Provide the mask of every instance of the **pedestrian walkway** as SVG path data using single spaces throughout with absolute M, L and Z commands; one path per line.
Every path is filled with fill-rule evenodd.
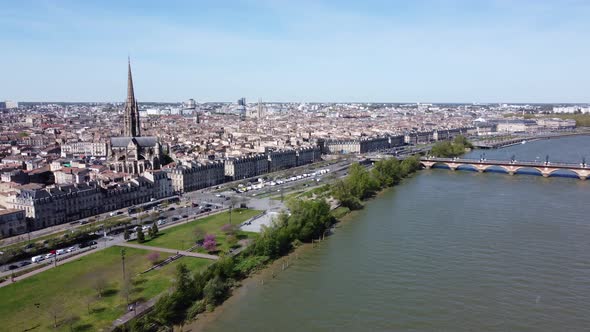
M 150 250 L 164 252 L 168 253 L 179 254 L 185 256 L 215 260 L 219 260 L 219 256 L 211 255 L 207 254 L 197 253 L 187 251 L 171 249 L 167 248 L 156 247 L 144 245 L 129 243 L 122 243 L 118 245 L 121 246 L 128 247 L 146 250 Z
M 146 312 L 150 310 L 155 304 L 160 296 L 153 298 L 144 303 L 138 304 L 134 304 L 133 310 L 130 310 L 125 314 L 117 319 L 113 323 L 113 329 L 124 324 L 125 324 L 134 318 L 138 316 L 142 316 Z

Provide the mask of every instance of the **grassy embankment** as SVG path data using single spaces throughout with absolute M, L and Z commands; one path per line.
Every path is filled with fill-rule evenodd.
M 122 279 L 121 248 L 115 246 L 84 257 L 41 273 L 0 289 L 0 315 L 2 322 L 0 330 L 13 331 L 20 331 L 31 329 L 38 331 L 54 330 L 61 331 L 96 331 L 111 326 L 112 322 L 126 311 L 126 298 Z M 184 263 L 191 271 L 203 270 L 212 261 L 188 257 L 182 258 L 157 270 L 138 276 L 136 275 L 150 267 L 152 263 L 146 258 L 148 251 L 130 248 L 126 248 L 125 262 L 126 274 L 131 277 L 131 287 L 129 285 L 130 301 L 144 301 L 156 296 L 172 286 L 176 267 L 180 263 Z M 57 330 L 53 327 L 55 318 L 58 324 Z M 161 260 L 169 256 L 160 253 Z

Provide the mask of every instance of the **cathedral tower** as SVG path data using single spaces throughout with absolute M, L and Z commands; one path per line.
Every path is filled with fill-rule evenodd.
M 136 99 L 135 100 L 134 92 L 132 76 L 130 64 L 130 60 L 128 60 L 128 82 L 127 97 L 125 105 L 124 118 L 124 130 L 123 135 L 127 137 L 140 137 L 140 124 L 139 111 Z

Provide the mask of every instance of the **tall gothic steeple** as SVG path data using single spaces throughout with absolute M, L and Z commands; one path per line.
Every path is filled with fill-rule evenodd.
M 124 136 L 129 137 L 136 137 L 140 136 L 140 125 L 139 112 L 136 99 L 135 99 L 130 62 L 128 58 L 128 82 L 127 97 L 125 106 L 124 123 Z

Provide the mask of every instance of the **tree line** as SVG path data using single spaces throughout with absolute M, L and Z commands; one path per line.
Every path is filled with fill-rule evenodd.
M 347 177 L 336 182 L 332 187 L 332 196 L 340 202 L 342 206 L 347 207 L 352 210 L 359 209 L 363 207 L 362 201 L 374 195 L 378 190 L 396 185 L 404 178 L 419 169 L 420 165 L 418 157 L 412 156 L 401 161 L 395 158 L 386 159 L 375 162 L 374 167 L 370 170 L 357 163 L 351 165 Z
M 463 135 L 459 135 L 452 141 L 444 141 L 438 142 L 434 144 L 430 152 L 432 156 L 445 158 L 456 157 L 464 154 L 466 149 L 470 149 L 474 147 Z

